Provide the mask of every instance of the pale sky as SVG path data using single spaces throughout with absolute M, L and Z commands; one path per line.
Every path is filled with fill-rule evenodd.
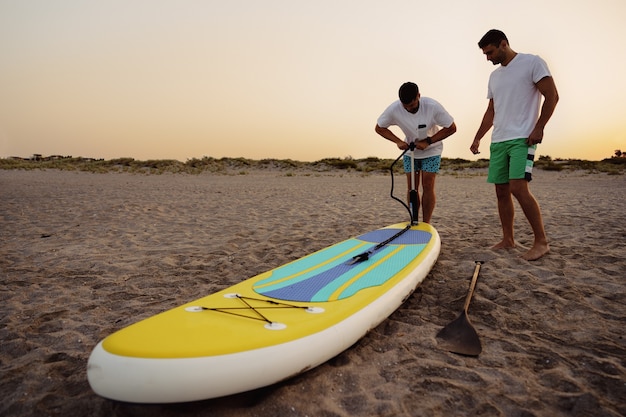
M 373 132 L 378 115 L 397 98 L 398 87 L 407 80 L 418 83 L 422 95 L 436 99 L 453 115 L 459 131 L 444 142 L 444 157 L 471 159 L 488 156 L 489 134 L 483 139 L 480 156 L 468 150 L 485 110 L 488 76 L 496 67 L 486 60 L 476 43 L 489 28 L 504 30 L 514 51 L 541 55 L 551 68 L 561 99 L 537 153 L 544 156 L 598 160 L 612 156 L 617 148 L 626 151 L 626 58 L 623 43 L 626 38 L 626 0 L 528 0 L 524 1 L 440 0 L 427 2 L 412 0 L 264 0 L 104 0 L 0 0 L 0 157 L 56 154 L 99 158 L 174 159 L 182 161 L 203 156 L 288 159 L 313 161 L 328 157 L 392 158 L 400 154 L 396 147 Z

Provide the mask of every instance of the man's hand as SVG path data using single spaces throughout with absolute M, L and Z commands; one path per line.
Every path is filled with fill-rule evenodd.
M 475 139 L 472 144 L 471 143 L 470 149 L 473 154 L 477 154 L 481 153 L 479 151 L 480 139 Z
M 416 149 L 423 150 L 425 150 L 429 145 L 427 141 L 425 140 L 421 140 L 416 142 L 415 141 L 415 145 Z
M 535 127 L 531 133 L 526 141 L 527 145 L 531 146 L 542 143 L 543 136 L 544 134 L 543 129 L 539 128 L 540 127 Z

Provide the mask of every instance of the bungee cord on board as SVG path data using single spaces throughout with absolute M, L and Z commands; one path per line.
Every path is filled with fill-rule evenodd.
M 213 311 L 250 319 L 263 321 L 269 324 L 275 323 L 268 319 L 265 315 L 260 312 L 261 309 L 265 310 L 272 309 L 300 309 L 309 311 L 313 311 L 313 308 L 308 306 L 301 306 L 265 299 L 261 299 L 243 296 L 236 294 L 230 294 L 227 298 L 239 299 L 244 305 L 237 307 L 211 307 L 197 306 L 188 308 L 188 311 Z M 254 306 L 248 301 L 254 301 L 266 304 Z M 243 313 L 241 311 L 254 313 L 256 316 L 251 316 Z

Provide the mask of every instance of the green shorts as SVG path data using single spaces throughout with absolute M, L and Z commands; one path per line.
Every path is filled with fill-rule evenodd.
M 532 170 L 534 162 L 534 157 L 536 149 L 536 145 L 528 146 L 525 138 L 521 138 L 502 142 L 492 143 L 490 147 L 490 159 L 488 177 L 487 182 L 497 184 L 506 184 L 512 179 L 525 179 L 528 181 L 532 181 Z

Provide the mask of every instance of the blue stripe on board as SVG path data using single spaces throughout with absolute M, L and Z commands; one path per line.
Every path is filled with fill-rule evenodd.
M 336 299 L 342 299 L 347 298 L 366 288 L 377 286 L 381 285 L 401 271 L 408 263 L 422 252 L 426 245 L 413 245 L 403 247 L 397 252 L 393 254 L 392 258 L 384 261 L 371 270 L 364 274 L 339 294 Z M 338 289 L 346 282 L 363 271 L 359 270 L 333 282 L 325 287 L 312 298 L 311 301 L 327 301 L 330 297 Z M 373 258 L 363 263 L 363 269 L 371 267 L 371 262 L 376 262 L 395 248 L 391 247 L 386 250 L 382 251 Z
M 427 244 L 431 238 L 431 234 L 421 230 L 408 230 L 391 242 L 391 244 Z M 397 229 L 379 229 L 360 236 L 357 239 L 373 243 L 380 243 L 390 238 L 401 230 Z
M 255 283 L 254 288 L 257 293 L 263 293 L 267 287 L 275 288 L 286 286 L 308 279 L 312 272 L 305 273 L 305 271 L 310 270 L 315 273 L 321 270 L 326 270 L 344 262 L 347 258 L 351 259 L 354 256 L 373 247 L 373 245 L 363 245 L 364 242 L 354 239 L 350 239 L 317 252 L 282 266 L 272 271 L 271 276 Z M 332 258 L 340 257 L 334 261 L 329 262 Z
M 346 298 L 365 288 L 382 284 L 395 275 L 422 251 L 431 238 L 431 234 L 423 231 L 409 230 L 375 253 L 370 254 L 370 260 L 353 264 L 349 263 L 355 255 L 368 250 L 373 250 L 374 244 L 381 243 L 397 233 L 400 229 L 380 229 L 330 247 L 272 271 L 271 276 L 256 283 L 254 287 L 255 292 L 274 298 L 283 300 L 308 302 L 315 301 L 326 301 L 340 287 L 367 269 L 399 245 L 408 245 L 398 253 L 361 277 L 347 288 L 338 298 Z M 346 252 L 346 254 L 333 262 L 327 261 Z M 371 244 L 357 247 L 364 242 Z
M 283 300 L 298 301 L 327 301 L 330 294 L 354 276 L 370 266 L 375 257 L 386 250 L 381 250 L 378 254 L 371 256 L 369 261 L 359 263 L 351 264 L 344 258 L 339 262 L 326 269 L 313 271 L 309 274 L 305 274 L 296 280 L 290 280 L 281 283 L 278 288 L 274 287 L 262 288 L 255 288 L 255 291 L 266 296 Z M 326 297 L 321 299 L 316 299 L 316 295 L 326 288 L 328 288 L 328 293 Z

